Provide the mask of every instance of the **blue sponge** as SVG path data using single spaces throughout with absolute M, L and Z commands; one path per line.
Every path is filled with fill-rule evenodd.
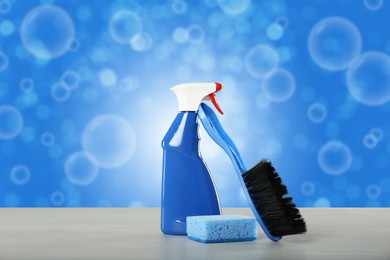
M 211 215 L 209 216 L 193 216 L 187 217 L 186 223 L 188 239 L 189 238 L 196 241 L 207 243 L 224 242 L 247 241 L 256 240 L 258 232 L 257 227 L 257 222 L 255 218 L 238 215 Z

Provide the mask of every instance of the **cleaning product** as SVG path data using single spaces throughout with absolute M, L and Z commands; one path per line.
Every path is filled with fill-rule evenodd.
M 306 226 L 305 222 L 296 206 L 292 201 L 292 197 L 286 197 L 288 192 L 286 187 L 272 165 L 268 160 L 261 160 L 261 162 L 248 171 L 245 166 L 238 150 L 233 142 L 223 129 L 219 122 L 217 117 L 210 107 L 202 102 L 199 109 L 198 115 L 206 131 L 212 138 L 229 156 L 234 166 L 239 178 L 240 183 L 251 209 L 264 232 L 272 241 L 279 241 L 283 236 L 302 233 L 306 232 Z
M 217 215 L 221 214 L 219 201 L 213 181 L 199 151 L 199 142 L 197 118 L 197 111 L 202 100 L 211 100 L 218 110 L 222 113 L 215 98 L 215 93 L 222 89 L 222 83 L 188 83 L 175 86 L 171 89 L 176 95 L 178 101 L 179 111 L 174 121 L 170 127 L 162 142 L 163 154 L 163 167 L 162 190 L 161 213 L 161 229 L 164 234 L 177 235 L 186 235 L 186 217 L 198 215 Z
M 206 243 L 227 242 L 250 241 L 255 240 L 258 234 L 257 223 L 255 218 L 238 215 L 216 215 L 212 216 L 197 216 L 187 217 L 187 230 L 188 238 L 197 241 Z

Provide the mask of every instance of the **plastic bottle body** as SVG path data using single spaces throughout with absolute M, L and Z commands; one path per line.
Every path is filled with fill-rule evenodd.
M 161 229 L 164 234 L 177 235 L 186 235 L 186 217 L 198 215 L 220 215 L 220 206 L 214 184 L 207 168 L 199 152 L 199 143 L 197 117 L 197 112 L 180 112 L 176 117 L 174 121 L 163 140 L 162 145 L 164 151 L 163 156 L 162 202 L 161 207 Z

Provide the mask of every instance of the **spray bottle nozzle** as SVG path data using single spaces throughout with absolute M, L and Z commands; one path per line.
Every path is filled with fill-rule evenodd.
M 222 83 L 216 82 L 214 83 L 187 83 L 181 84 L 174 86 L 171 90 L 175 93 L 178 100 L 179 110 L 182 111 L 197 111 L 202 100 L 210 100 L 221 114 L 223 113 L 217 102 L 215 97 L 215 93 L 223 89 Z

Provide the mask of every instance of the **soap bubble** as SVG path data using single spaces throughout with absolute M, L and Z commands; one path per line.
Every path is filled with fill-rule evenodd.
M 40 140 L 42 144 L 42 145 L 46 146 L 50 146 L 54 144 L 55 140 L 55 138 L 53 134 L 49 132 L 46 132 L 42 134 Z
M 301 184 L 301 193 L 305 195 L 311 195 L 313 194 L 315 190 L 315 186 L 312 182 L 308 181 L 306 181 Z
M 250 5 L 251 4 L 251 0 L 218 0 L 218 3 L 224 12 L 230 15 L 237 15 L 242 13 L 246 11 Z
M 382 139 L 384 134 L 382 129 L 375 127 L 376 128 L 372 128 L 370 131 L 370 134 L 374 136 L 378 141 Z
M 247 52 L 245 59 L 245 65 L 248 71 L 252 76 L 257 78 L 261 78 L 265 77 L 271 73 L 275 70 L 278 64 L 279 60 L 278 56 L 275 50 L 270 47 L 266 45 L 257 45 Z
M 376 199 L 380 196 L 381 190 L 379 186 L 375 185 L 369 185 L 366 190 L 366 192 L 367 196 L 371 199 Z
M 10 12 L 12 7 L 11 1 L 7 0 L 0 0 L 0 12 L 1 14 L 5 14 Z
M 179 27 L 175 29 L 173 33 L 173 40 L 177 43 L 182 44 L 188 41 L 189 37 L 188 31 L 184 28 L 183 27 Z
M 283 37 L 284 32 L 283 28 L 277 23 L 271 23 L 267 28 L 266 33 L 269 39 L 272 40 L 278 40 Z
M 130 44 L 131 48 L 135 51 L 142 52 L 146 51 L 150 49 L 152 45 L 152 38 L 151 38 L 150 34 L 142 32 L 143 33 L 139 33 L 132 37 L 131 41 L 130 39 Z
M 29 180 L 31 175 L 30 172 L 30 171 L 26 166 L 22 165 L 18 165 L 14 167 L 13 167 L 11 171 L 11 179 L 14 183 L 18 185 L 22 185 L 26 184 Z
M 51 193 L 50 199 L 53 205 L 58 206 L 62 205 L 65 201 L 65 197 L 63 193 L 64 192 L 58 191 Z
M 384 1 L 382 0 L 363 0 L 364 5 L 367 9 L 371 11 L 375 11 L 379 10 L 382 6 Z
M 310 121 L 311 121 L 314 123 L 319 123 L 325 120 L 325 119 L 327 115 L 327 109 L 323 104 L 319 103 L 312 103 L 314 104 L 310 105 L 307 111 L 307 115 Z
M 32 79 L 28 78 L 25 78 L 20 81 L 20 86 L 23 91 L 28 92 L 32 91 L 34 87 L 34 83 Z
M 323 145 L 318 154 L 318 162 L 322 170 L 327 173 L 331 175 L 339 175 L 343 173 L 348 170 L 351 165 L 352 161 L 352 155 L 349 147 L 340 141 L 330 141 Z
M 79 86 L 80 78 L 79 74 L 77 72 L 70 70 L 69 70 L 62 74 L 61 78 L 61 82 L 65 85 L 71 90 L 72 90 L 78 87 Z
M 136 144 L 136 139 L 134 131 L 131 125 L 126 120 L 119 116 L 112 114 L 105 114 L 96 117 L 89 122 L 83 132 L 82 139 L 82 145 L 84 150 L 94 158 L 99 166 L 105 168 L 113 168 L 121 166 L 130 159 L 134 152 Z
M 23 19 L 20 32 L 23 45 L 29 52 L 38 58 L 45 59 L 50 59 L 58 57 L 64 54 L 69 48 L 74 37 L 75 31 L 72 20 L 68 14 L 62 9 L 56 6 L 50 5 L 43 5 L 30 11 Z
M 87 153 L 83 152 L 76 152 L 68 157 L 65 163 L 65 172 L 68 180 L 74 184 L 79 185 L 87 185 L 93 182 L 96 178 L 98 174 L 99 169 L 95 160 L 92 156 Z
M 127 76 L 126 78 L 122 79 L 119 83 L 119 89 L 124 92 L 132 91 L 136 89 L 138 85 L 138 79 L 136 77 L 132 76 Z
M 12 106 L 4 105 L 5 106 L 0 106 L 0 139 L 11 139 L 17 136 L 22 131 L 23 123 L 23 118 L 20 112 L 16 108 Z
M 128 44 L 134 35 L 139 34 L 142 30 L 142 22 L 138 14 L 128 10 L 122 10 L 115 13 L 111 18 L 109 24 L 109 31 L 112 38 L 117 42 L 123 44 Z
M 365 147 L 371 149 L 375 147 L 376 147 L 376 146 L 378 142 L 377 138 L 373 135 L 371 134 L 366 135 L 363 139 L 363 143 Z
M 114 86 L 117 82 L 117 78 L 116 74 L 112 69 L 108 68 L 103 68 L 99 73 L 99 78 L 102 85 L 106 87 L 110 87 Z
M 189 26 L 187 30 L 188 32 L 188 40 L 189 42 L 194 44 L 202 42 L 204 38 L 204 32 L 203 28 L 199 25 L 194 24 L 194 25 Z
M 263 85 L 264 95 L 269 99 L 275 102 L 282 102 L 286 101 L 291 98 L 295 91 L 295 80 L 293 76 L 289 71 L 282 69 L 276 69 L 263 81 Z
M 9 63 L 8 56 L 4 53 L 0 51 L 0 72 L 5 70 L 6 69 L 7 69 Z
M 360 33 L 353 23 L 344 18 L 338 17 L 329 17 L 320 21 L 314 26 L 309 35 L 308 44 L 309 53 L 316 64 L 322 68 L 330 71 L 334 71 L 346 69 L 357 57 L 360 53 L 362 46 L 362 42 Z
M 324 197 L 321 197 L 317 199 L 314 204 L 314 207 L 318 207 L 323 208 L 330 207 L 331 205 L 329 199 Z
M 172 3 L 171 7 L 172 7 L 173 12 L 177 14 L 181 14 L 185 12 L 187 9 L 187 5 L 185 1 L 179 0 L 174 0 Z
M 352 65 L 347 72 L 347 84 L 350 94 L 358 101 L 366 105 L 373 106 L 384 104 L 390 100 L 390 57 L 384 53 L 376 52 L 368 52 L 361 55 Z
M 61 82 L 62 83 L 57 83 L 52 86 L 51 91 L 51 95 L 53 99 L 59 102 L 63 102 L 70 98 L 71 93 L 70 89 L 64 84 Z

